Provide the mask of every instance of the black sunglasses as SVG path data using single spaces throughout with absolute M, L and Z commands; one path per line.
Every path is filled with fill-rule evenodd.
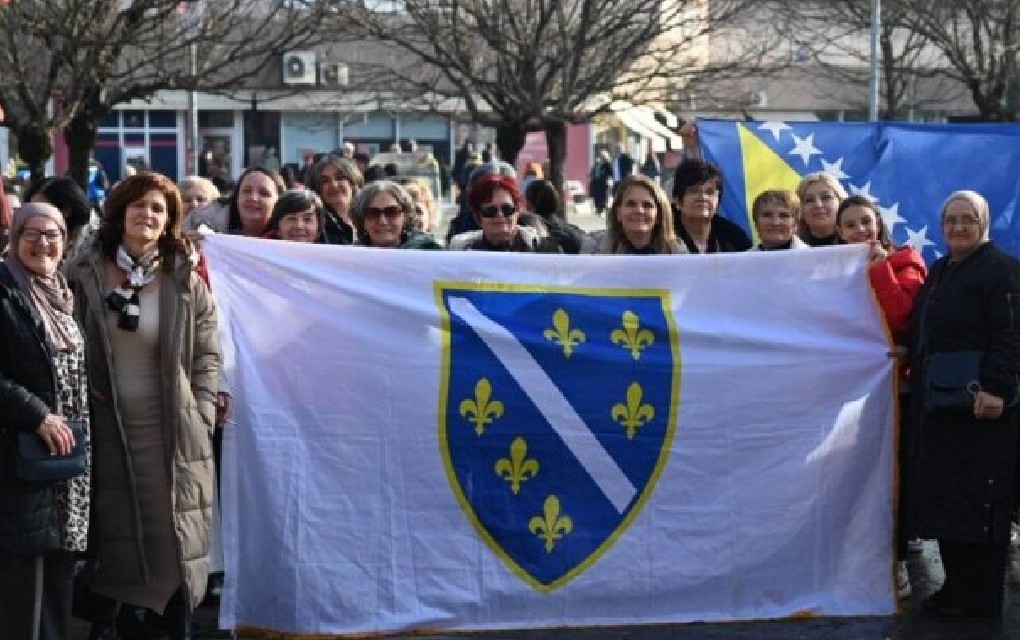
M 517 208 L 512 204 L 504 203 L 502 204 L 493 204 L 482 206 L 480 209 L 481 216 L 484 218 L 493 218 L 501 213 L 505 218 L 509 218 L 517 212 Z
M 364 211 L 364 217 L 367 219 L 371 219 L 376 220 L 382 217 L 389 219 L 394 219 L 403 214 L 403 210 L 400 206 L 394 205 L 383 207 L 366 207 Z

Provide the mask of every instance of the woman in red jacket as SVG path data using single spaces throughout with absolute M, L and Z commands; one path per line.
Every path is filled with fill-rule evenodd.
M 927 275 L 927 267 L 919 252 L 909 245 L 897 247 L 893 244 L 877 206 L 871 199 L 861 196 L 852 196 L 842 201 L 837 210 L 837 233 L 842 243 L 861 243 L 871 245 L 869 279 L 885 318 L 894 342 L 899 348 L 908 344 L 910 322 L 914 303 Z M 899 405 L 900 432 L 899 453 L 900 487 L 908 486 L 904 476 L 911 439 L 909 431 L 909 373 L 906 366 L 900 366 Z M 903 559 L 907 551 L 907 540 L 904 531 L 904 515 L 908 512 L 901 492 L 898 517 L 897 550 L 900 561 L 897 566 L 897 591 L 902 598 L 910 594 L 910 584 Z
M 837 231 L 842 243 L 865 243 L 871 246 L 871 265 L 869 269 L 869 277 L 895 343 L 899 345 L 905 345 L 914 301 L 923 284 L 927 274 L 927 267 L 921 255 L 911 246 L 895 247 L 892 242 L 876 204 L 868 198 L 861 196 L 851 196 L 842 202 L 837 211 Z

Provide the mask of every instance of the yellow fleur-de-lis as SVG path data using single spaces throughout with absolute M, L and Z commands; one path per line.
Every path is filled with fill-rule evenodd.
M 543 334 L 546 339 L 550 340 L 559 345 L 562 346 L 565 357 L 569 358 L 572 354 L 576 345 L 586 341 L 586 337 L 585 333 L 577 329 L 571 329 L 569 316 L 566 311 L 561 308 L 555 311 L 552 318 L 553 328 L 547 328 Z
M 570 517 L 566 515 L 561 515 L 561 508 L 559 500 L 556 495 L 549 495 L 544 502 L 543 515 L 532 517 L 529 522 L 529 531 L 544 540 L 546 552 L 551 554 L 557 542 L 572 531 L 573 523 Z
M 504 404 L 500 401 L 491 399 L 492 393 L 491 383 L 484 376 L 475 385 L 475 398 L 462 400 L 459 406 L 460 415 L 474 424 L 477 435 L 481 436 L 484 432 L 486 426 L 502 416 L 504 412 Z
M 640 328 L 640 318 L 630 310 L 623 312 L 622 319 L 622 327 L 611 331 L 610 338 L 612 342 L 630 350 L 633 359 L 638 360 L 643 349 L 654 343 L 655 337 L 652 331 Z
M 646 404 L 642 404 L 643 389 L 639 383 L 633 381 L 629 386 L 626 393 L 626 404 L 618 403 L 613 406 L 611 412 L 611 418 L 626 428 L 627 439 L 633 439 L 636 431 L 650 420 L 654 419 L 655 411 L 653 406 Z
M 527 458 L 527 443 L 523 437 L 518 436 L 513 440 L 510 450 L 510 458 L 500 458 L 495 465 L 495 473 L 500 477 L 510 483 L 510 487 L 513 494 L 518 494 L 522 483 L 537 476 L 539 469 L 539 464 L 537 460 Z

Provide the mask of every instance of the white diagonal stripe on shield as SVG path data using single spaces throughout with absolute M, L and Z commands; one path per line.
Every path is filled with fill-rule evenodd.
M 619 513 L 624 511 L 637 492 L 634 486 L 556 386 L 553 381 L 512 333 L 483 314 L 467 299 L 450 297 L 449 309 L 467 323 L 507 369 L 546 420 Z

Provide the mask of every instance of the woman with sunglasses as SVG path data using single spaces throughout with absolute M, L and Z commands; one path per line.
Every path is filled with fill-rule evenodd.
M 472 214 L 481 229 L 458 234 L 450 240 L 449 249 L 454 250 L 470 250 L 548 253 L 559 252 L 559 246 L 544 241 L 537 229 L 518 223 L 524 200 L 516 180 L 510 176 L 493 174 L 473 182 L 467 194 L 467 202 Z
M 363 246 L 386 248 L 421 249 L 443 249 L 430 234 L 413 229 L 414 202 L 406 189 L 395 182 L 387 180 L 379 180 L 368 184 L 360 190 L 351 205 L 351 215 L 357 236 L 357 243 Z

